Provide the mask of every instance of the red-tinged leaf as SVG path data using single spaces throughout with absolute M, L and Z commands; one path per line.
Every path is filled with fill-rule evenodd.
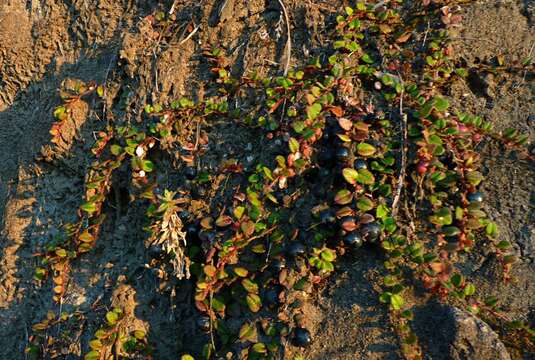
M 206 312 L 208 309 L 207 305 L 201 301 L 197 300 L 195 303 L 196 306 L 198 310 L 202 312 Z
M 181 155 L 181 159 L 188 164 L 193 164 L 194 162 L 194 156 L 192 155 Z
M 409 31 L 406 32 L 399 36 L 396 40 L 397 43 L 405 43 L 411 36 L 411 32 L 407 32 Z
M 358 154 L 365 157 L 372 156 L 376 151 L 375 147 L 369 144 L 365 143 L 359 143 L 357 146 L 357 150 Z
M 241 202 L 245 201 L 246 197 L 247 196 L 243 193 L 238 193 L 234 195 L 234 199 L 236 199 L 236 200 Z
M 260 309 L 262 305 L 260 297 L 256 294 L 252 293 L 249 293 L 246 298 L 246 301 L 248 305 L 250 310 L 254 313 L 258 312 Z
M 344 168 L 343 171 L 343 176 L 345 180 L 349 183 L 353 185 L 356 184 L 359 178 L 359 174 L 358 174 L 357 170 L 350 168 Z
M 94 237 L 87 231 L 85 231 L 79 236 L 79 240 L 83 242 L 90 243 L 94 241 Z
M 351 202 L 353 198 L 353 193 L 346 189 L 341 189 L 343 190 L 338 191 L 336 195 L 335 194 L 335 199 L 334 199 L 336 204 L 343 205 L 347 204 Z
M 247 340 L 251 341 L 256 338 L 257 335 L 256 330 L 256 326 L 253 324 L 249 323 L 245 323 L 241 328 L 239 332 L 239 336 L 240 340 L 244 341 Z
M 354 211 L 350 208 L 352 207 L 345 206 L 336 211 L 336 217 L 338 218 L 342 218 L 346 216 L 352 216 L 354 215 Z
M 284 99 L 285 98 L 282 98 L 280 99 L 274 104 L 270 107 L 269 112 L 270 113 L 272 113 L 276 111 L 279 106 L 280 106 Z
M 206 217 L 202 219 L 200 223 L 202 228 L 207 229 L 211 229 L 213 228 L 212 223 L 212 218 L 208 217 Z
M 333 115 L 337 116 L 335 117 L 339 117 L 343 116 L 344 111 L 343 110 L 341 107 L 337 106 L 331 106 L 329 109 Z
M 241 229 L 243 232 L 247 237 L 251 236 L 254 232 L 255 230 L 255 226 L 254 222 L 250 221 L 246 221 L 241 224 Z
M 205 265 L 203 269 L 204 273 L 208 276 L 210 277 L 214 277 L 216 274 L 217 270 L 215 266 L 211 265 Z
M 342 129 L 348 131 L 352 128 L 353 124 L 351 120 L 349 119 L 340 117 L 339 119 L 338 117 L 338 123 Z
M 182 146 L 182 148 L 183 150 L 188 151 L 193 151 L 195 148 L 195 144 L 191 143 L 187 143 Z
M 228 226 L 232 224 L 232 219 L 230 216 L 226 215 L 223 215 L 219 217 L 218 218 L 216 221 L 216 225 L 219 227 L 224 227 Z

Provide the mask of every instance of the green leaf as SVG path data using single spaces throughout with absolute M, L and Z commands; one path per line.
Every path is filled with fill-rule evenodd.
M 335 41 L 333 45 L 334 49 L 344 48 L 346 43 L 345 40 L 338 40 L 336 41 Z
M 354 10 L 350 7 L 346 6 L 345 9 L 346 14 L 349 16 L 353 15 Z
M 81 210 L 82 210 L 88 213 L 94 213 L 97 209 L 95 203 L 91 202 L 87 202 L 80 206 Z
M 359 172 L 356 170 L 352 168 L 344 168 L 342 172 L 343 174 L 344 179 L 349 183 L 353 185 L 357 183 L 359 178 Z
M 321 256 L 323 260 L 330 262 L 334 261 L 336 257 L 336 253 L 333 250 L 329 249 L 325 249 L 321 251 Z
M 365 62 L 365 63 L 372 64 L 374 62 L 372 58 L 368 55 L 370 54 L 364 53 L 361 58 L 361 60 Z
M 152 161 L 148 160 L 142 160 L 141 163 L 141 169 L 146 172 L 152 172 L 154 169 L 154 165 Z
M 267 349 L 265 345 L 266 344 L 259 342 L 261 343 L 257 343 L 252 346 L 252 350 L 256 353 L 261 354 L 265 354 L 267 353 Z
M 463 292 L 465 296 L 470 296 L 474 294 L 476 290 L 475 286 L 471 283 L 466 285 Z
M 292 137 L 289 141 L 289 148 L 291 153 L 297 153 L 295 152 L 299 151 L 299 143 L 296 139 Z
M 485 299 L 485 305 L 489 306 L 490 307 L 495 307 L 497 305 L 498 301 L 499 300 L 495 297 L 492 296 Z
M 98 360 L 100 357 L 100 353 L 98 351 L 94 350 L 93 350 L 89 352 L 84 356 L 84 360 Z
M 120 155 L 123 151 L 123 148 L 120 146 L 115 144 L 110 147 L 110 149 L 111 153 L 116 156 Z
M 493 222 L 489 222 L 486 226 L 485 231 L 486 235 L 491 238 L 495 238 L 496 237 L 498 233 L 498 229 L 497 224 Z
M 256 327 L 254 324 L 248 323 L 247 322 L 241 326 L 239 333 L 239 339 L 243 341 L 247 340 L 250 341 L 254 341 L 257 335 Z
M 452 226 L 448 226 L 443 228 L 443 232 L 445 236 L 449 236 L 449 237 L 457 235 L 460 233 L 460 229 L 458 227 Z
M 503 240 L 496 244 L 496 247 L 501 250 L 505 250 L 511 247 L 511 243 L 509 241 Z
M 241 206 L 239 206 L 234 209 L 234 215 L 238 220 L 243 216 L 245 209 L 245 207 Z
M 304 122 L 302 121 L 294 121 L 292 124 L 292 126 L 295 132 L 299 134 L 301 134 L 305 128 L 306 126 Z
M 450 225 L 453 221 L 450 209 L 448 208 L 442 208 L 438 210 L 430 217 L 430 221 L 434 224 L 439 225 Z
M 471 171 L 466 174 L 467 181 L 468 180 L 472 185 L 477 186 L 483 179 L 483 175 L 478 171 Z
M 335 196 L 335 200 L 334 198 L 335 203 L 339 205 L 343 205 L 347 204 L 351 202 L 353 198 L 353 193 L 346 189 L 341 189 L 343 190 L 339 190 Z
M 375 179 L 373 175 L 369 170 L 365 169 L 359 169 L 358 172 L 358 176 L 357 180 L 360 184 L 369 185 L 373 185 L 375 181 Z
M 245 289 L 246 291 L 250 293 L 257 294 L 259 290 L 259 288 L 257 284 L 251 280 L 247 278 L 242 280 L 242 285 Z
M 100 329 L 95 332 L 95 337 L 98 339 L 104 339 L 108 337 L 108 333 L 104 330 L 102 329 Z
M 64 106 L 59 106 L 54 110 L 53 114 L 55 118 L 61 120 L 62 115 L 65 114 L 66 110 Z
M 246 277 L 248 274 L 248 270 L 242 267 L 237 267 L 233 269 L 233 270 L 235 274 L 241 277 Z
M 360 197 L 357 201 L 357 207 L 361 210 L 365 212 L 370 210 L 373 209 L 374 205 L 373 201 L 372 200 L 368 198 L 363 196 L 364 197 Z
M 319 103 L 314 103 L 314 104 L 310 106 L 307 110 L 307 117 L 312 120 L 313 120 L 321 113 L 322 109 L 322 105 Z
M 391 306 L 394 310 L 398 310 L 401 309 L 404 304 L 404 300 L 402 296 L 398 294 L 392 294 L 390 297 L 390 302 Z
M 98 339 L 93 339 L 95 340 L 91 340 L 89 343 L 90 348 L 94 350 L 98 350 L 102 348 L 102 342 Z
M 357 146 L 357 153 L 362 156 L 367 157 L 371 156 L 375 153 L 376 149 L 375 147 L 369 144 L 365 143 L 359 143 Z
M 391 275 L 386 275 L 383 280 L 385 285 L 389 287 L 396 285 L 398 281 L 397 280 L 395 276 Z
M 262 303 L 260 298 L 257 294 L 249 293 L 246 298 L 246 301 L 250 310 L 254 313 L 258 312 L 260 310 Z
M 383 219 L 388 216 L 389 212 L 389 210 L 387 206 L 383 204 L 381 204 L 377 207 L 376 212 L 376 217 L 380 219 Z
M 196 359 L 192 356 L 188 354 L 184 354 L 186 355 L 182 355 L 180 359 L 181 360 L 194 360 Z
M 218 297 L 213 297 L 211 303 L 213 311 L 214 310 L 221 313 L 224 313 L 226 306 L 223 300 L 224 299 L 222 299 Z
M 106 318 L 107 322 L 111 325 L 113 325 L 118 321 L 119 317 L 117 313 L 113 311 L 111 311 L 106 313 Z
M 445 99 L 441 97 L 435 97 L 434 100 L 434 108 L 438 111 L 443 112 L 447 110 L 449 106 L 449 102 Z
M 464 280 L 461 274 L 454 274 L 451 278 L 450 280 L 452 284 L 456 287 L 460 287 L 463 284 Z
M 98 96 L 102 98 L 104 95 L 104 87 L 101 85 L 99 85 L 96 90 Z

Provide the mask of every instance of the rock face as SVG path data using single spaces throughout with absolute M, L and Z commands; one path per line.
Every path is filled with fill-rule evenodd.
M 468 360 L 490 359 L 503 360 L 510 360 L 511 358 L 504 345 L 490 326 L 472 314 L 452 306 L 433 303 L 416 311 L 415 324 L 415 329 L 424 351 L 425 358 L 434 360 L 441 359 Z
M 455 359 L 486 359 L 484 358 L 507 360 L 511 359 L 504 345 L 499 339 L 497 334 L 491 329 L 489 325 L 468 312 L 452 307 L 450 310 L 453 316 L 456 327 L 456 334 L 454 342 L 450 349 L 451 356 Z

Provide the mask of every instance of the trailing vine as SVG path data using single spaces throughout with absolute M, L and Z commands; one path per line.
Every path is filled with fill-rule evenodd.
M 452 5 L 415 5 L 408 25 L 401 13 L 409 11 L 397 1 L 373 5 L 359 2 L 337 18 L 336 37 L 326 59 L 314 58 L 309 65 L 280 77 L 260 79 L 255 76 L 233 79 L 220 49 L 212 49 L 204 53 L 212 68 L 217 95 L 198 102 L 183 98 L 166 105 L 145 105 L 144 124 L 110 126 L 101 132 L 92 150 L 97 159 L 89 168 L 78 222 L 66 226 L 66 237 L 46 245 L 35 279 L 42 281 L 50 273 L 56 302 L 61 302 L 67 287 L 71 262 L 94 248 L 105 219 L 104 205 L 112 187 L 114 173 L 128 174 L 137 199 L 147 205 L 147 246 L 153 257 L 148 266 L 161 271 L 161 278 L 191 279 L 195 284 L 195 305 L 200 313 L 197 326 L 207 334 L 202 356 L 208 358 L 231 352 L 248 359 L 281 357 L 287 343 L 306 348 L 314 339 L 304 325 L 301 308 L 315 288 L 335 271 L 337 260 L 355 253 L 364 244 L 384 254 L 383 290 L 378 299 L 388 306 L 406 358 L 422 358 L 422 350 L 410 325 L 413 315 L 406 295 L 417 281 L 439 299 L 459 301 L 469 310 L 508 324 L 531 347 L 534 341 L 533 328 L 505 317 L 498 308 L 496 299 L 478 299 L 475 286 L 455 268 L 460 256 L 477 246 L 491 245 L 503 268 L 503 280 L 508 281 L 514 259 L 509 241 L 497 241 L 498 228 L 482 209 L 480 158 L 475 146 L 487 138 L 534 161 L 526 146 L 527 137 L 512 129 L 499 133 L 480 117 L 452 108 L 445 91 L 453 78 L 464 79 L 467 70 L 456 65 L 447 27 L 459 20 Z M 210 174 L 201 174 L 197 166 L 209 137 L 204 133 L 218 117 L 267 133 L 266 140 L 281 139 L 277 155 L 269 162 L 258 163 L 248 172 L 237 162 L 224 163 L 218 171 L 238 179 L 239 185 L 213 209 L 188 212 L 193 189 L 210 180 Z M 139 333 L 131 335 L 120 333 L 121 310 L 107 313 L 107 326 L 96 334 L 86 358 L 95 360 L 107 348 L 124 346 L 118 353 L 144 350 L 148 341 Z M 59 121 L 53 127 L 53 144 L 61 134 L 61 125 L 69 113 L 69 104 L 94 91 L 103 97 L 104 89 L 92 83 L 82 87 L 53 113 Z M 182 172 L 183 184 L 171 189 L 158 181 L 158 172 L 166 165 Z M 426 16 L 433 21 L 425 47 L 411 41 L 414 26 Z M 303 200 L 313 192 L 313 207 L 305 219 L 296 217 Z M 226 321 L 229 313 L 244 314 L 238 329 Z M 253 99 L 256 104 L 245 110 L 235 105 Z M 54 319 L 49 319 L 33 330 L 42 331 Z

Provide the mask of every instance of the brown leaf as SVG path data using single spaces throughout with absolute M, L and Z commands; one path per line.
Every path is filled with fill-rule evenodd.
M 405 43 L 411 36 L 412 35 L 411 32 L 407 31 L 401 35 L 396 39 L 396 43 Z
M 202 219 L 200 223 L 203 228 L 206 229 L 212 229 L 212 218 L 208 217 L 206 217 Z
M 352 121 L 346 118 L 344 118 L 340 117 L 339 119 L 338 117 L 338 123 L 342 129 L 348 131 L 352 128 L 353 124 Z
M 440 262 L 434 262 L 429 264 L 430 268 L 437 273 L 438 273 L 442 272 L 444 268 L 444 264 Z
M 279 99 L 276 103 L 272 105 L 268 112 L 271 113 L 272 113 L 277 110 L 277 109 L 280 105 L 283 102 L 284 98 L 280 98 L 282 99 Z
M 232 224 L 232 219 L 230 216 L 226 215 L 222 215 L 216 219 L 216 225 L 219 227 L 224 227 L 228 226 Z

